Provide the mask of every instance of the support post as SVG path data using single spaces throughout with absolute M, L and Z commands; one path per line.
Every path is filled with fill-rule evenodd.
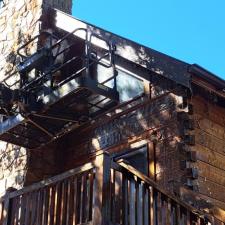
M 110 157 L 108 153 L 102 153 L 96 157 L 95 164 L 96 171 L 95 174 L 94 190 L 93 195 L 94 193 L 93 204 L 93 225 L 108 225 L 110 220 L 110 175 L 111 161 Z
M 17 189 L 11 188 L 9 188 L 6 192 L 5 197 L 4 195 L 4 200 L 3 215 L 3 221 L 2 225 L 6 225 L 10 224 L 10 216 L 11 210 L 10 197 L 10 193 L 16 190 Z

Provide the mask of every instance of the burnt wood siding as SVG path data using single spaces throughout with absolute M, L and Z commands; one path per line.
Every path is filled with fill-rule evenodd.
M 191 147 L 194 152 L 195 150 L 197 157 L 197 163 L 192 163 L 192 167 L 198 168 L 199 177 L 198 182 L 199 187 L 198 190 L 202 197 L 209 200 L 214 204 L 224 209 L 225 209 L 225 145 L 225 112 L 224 108 L 219 107 L 215 104 L 209 102 L 205 100 L 201 97 L 195 96 L 192 101 L 194 112 L 193 117 L 195 124 L 195 128 L 193 132 L 195 136 L 195 145 Z
M 154 160 L 156 170 L 154 176 L 157 182 L 164 188 L 173 193 L 179 185 L 183 185 L 183 179 L 185 172 L 179 167 L 183 156 L 180 154 L 178 146 L 184 137 L 183 136 L 183 125 L 178 119 L 178 112 L 183 110 L 181 106 L 183 103 L 183 98 L 179 86 L 173 86 L 170 82 L 164 83 L 164 79 L 160 81 L 158 80 L 151 84 L 151 98 L 144 97 L 134 101 L 122 109 L 120 113 L 116 114 L 110 118 L 104 117 L 101 118 L 94 124 L 91 127 L 82 129 L 71 134 L 64 140 L 63 154 L 65 158 L 63 170 L 67 170 L 88 161 L 92 154 L 99 150 L 106 150 L 111 153 L 119 152 L 124 150 L 131 151 L 132 144 L 137 143 L 141 141 L 145 141 L 151 145 L 153 136 L 156 136 L 155 151 L 156 157 Z M 152 165 L 148 165 L 151 171 Z M 155 149 L 150 149 L 149 151 L 153 151 Z M 154 155 L 150 152 L 150 156 Z

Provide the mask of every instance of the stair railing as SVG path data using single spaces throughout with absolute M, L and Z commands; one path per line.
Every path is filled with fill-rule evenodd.
M 123 160 L 120 161 L 112 163 L 111 178 L 111 212 L 110 216 L 112 225 L 190 225 L 224 225 L 225 223 L 221 221 L 221 217 L 219 218 L 195 208 L 188 204 L 187 204 L 164 190 L 154 181 Z

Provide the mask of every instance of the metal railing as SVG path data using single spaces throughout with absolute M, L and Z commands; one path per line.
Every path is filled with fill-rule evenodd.
M 114 59 L 113 54 L 114 48 L 112 44 L 107 40 L 98 35 L 93 33 L 89 34 L 87 29 L 82 28 L 78 28 L 64 36 L 55 43 L 49 42 L 52 44 L 48 47 L 48 51 L 52 51 L 62 44 L 62 42 L 66 40 L 71 36 L 78 32 L 82 31 L 86 33 L 85 47 L 85 51 L 83 55 L 79 56 L 74 56 L 67 60 L 62 64 L 55 68 L 53 68 L 46 72 L 28 81 L 20 87 L 22 90 L 26 90 L 39 82 L 40 82 L 40 85 L 44 83 L 49 76 L 62 69 L 66 66 L 72 62 L 79 60 L 83 61 L 83 67 L 69 75 L 69 76 L 58 84 L 57 87 L 61 86 L 71 80 L 81 75 L 83 71 L 84 71 L 90 67 L 94 64 L 99 64 L 107 68 L 114 67 Z M 10 88 L 18 86 L 21 82 L 22 77 L 18 73 L 18 71 L 14 71 L 13 73 L 7 74 L 5 78 L 1 82 Z M 107 52 L 101 56 L 99 56 L 93 52 L 93 47 L 92 39 L 95 38 L 105 42 L 108 47 Z M 20 52 L 30 44 L 40 37 L 41 34 L 39 34 L 20 47 L 17 51 L 17 53 L 23 60 L 27 59 L 30 55 L 25 55 Z M 72 44 L 58 52 L 54 55 L 54 59 L 65 52 L 70 50 L 73 45 Z M 102 60 L 107 58 L 109 58 L 109 63 L 103 63 Z M 107 79 L 104 83 L 108 82 L 108 80 L 114 79 L 114 84 L 116 77 L 114 74 L 111 79 Z M 37 49 L 38 52 L 44 47 Z M 93 54 L 95 54 L 94 56 L 93 58 Z M 49 35 L 52 36 L 54 35 Z

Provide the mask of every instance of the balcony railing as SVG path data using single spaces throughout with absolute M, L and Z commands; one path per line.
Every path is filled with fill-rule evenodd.
M 102 181 L 104 156 L 102 155 L 97 156 L 95 160 L 82 166 L 41 182 L 14 192 L 8 193 L 0 202 L 0 225 L 27 225 L 62 224 L 72 225 L 83 224 L 100 224 L 102 220 L 100 210 L 102 200 L 101 197 L 103 184 Z M 96 223 L 92 220 L 95 218 Z
M 205 224 L 220 225 L 224 225 L 224 223 L 213 216 L 205 215 L 199 211 L 171 196 L 158 187 L 156 183 L 123 161 L 116 163 L 111 161 L 110 157 L 106 154 L 101 153 L 92 161 L 82 166 L 41 182 L 14 192 L 9 192 L 0 201 L 0 225 L 7 225 L 86 225 L 90 224 L 97 225 L 186 225 L 201 225 Z
M 111 215 L 110 213 L 112 224 L 129 225 L 224 225 L 224 222 L 214 216 L 198 210 L 174 197 L 159 187 L 158 184 L 122 160 L 117 163 L 112 163 L 111 178 Z M 225 218 L 225 214 L 223 218 Z

